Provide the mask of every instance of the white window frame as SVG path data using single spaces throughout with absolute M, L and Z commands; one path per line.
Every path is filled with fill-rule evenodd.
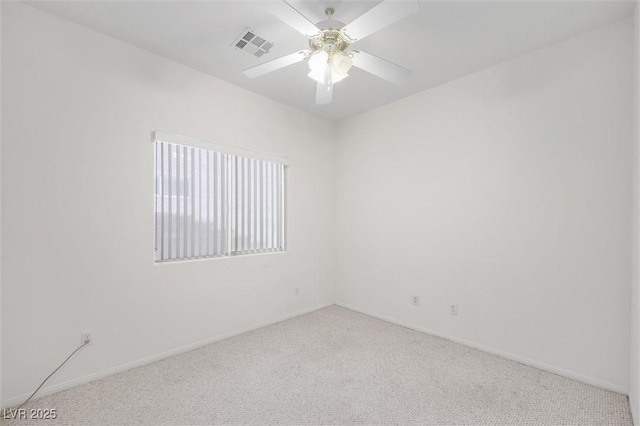
M 164 233 L 158 242 L 157 201 L 154 196 L 154 263 L 158 265 L 188 261 L 208 259 L 217 259 L 241 256 L 262 254 L 283 253 L 287 251 L 287 192 L 288 168 L 292 165 L 287 158 L 214 143 L 195 138 L 158 131 L 154 131 L 151 138 L 154 154 L 154 193 L 156 193 L 158 183 L 156 165 L 157 157 L 156 142 L 162 142 L 191 148 L 195 148 L 230 156 L 234 158 L 264 161 L 277 164 L 282 166 L 282 181 L 279 189 L 281 216 L 279 225 L 280 229 L 279 239 L 281 239 L 279 246 L 274 249 L 247 250 L 242 246 L 242 250 L 238 250 L 237 240 L 233 241 L 231 218 L 231 199 L 233 195 L 229 189 L 232 187 L 232 167 L 226 167 L 226 177 L 224 210 L 223 214 L 226 218 L 222 241 L 227 245 L 223 254 L 204 256 L 192 256 L 167 259 L 159 259 L 156 253 L 160 250 L 157 245 L 164 242 Z M 249 238 L 257 243 L 257 237 L 251 233 Z

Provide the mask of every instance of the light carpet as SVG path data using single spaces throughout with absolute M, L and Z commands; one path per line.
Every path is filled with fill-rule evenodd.
M 59 417 L 54 421 L 32 421 L 36 424 L 112 425 L 207 424 L 304 425 L 633 425 L 626 396 L 569 379 L 439 338 L 405 328 L 345 309 L 334 306 L 273 325 L 34 401 L 24 408 L 57 408 Z M 30 421 L 4 421 L 8 425 L 25 425 Z

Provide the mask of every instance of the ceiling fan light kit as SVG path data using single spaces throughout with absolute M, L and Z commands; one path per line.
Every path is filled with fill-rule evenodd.
M 316 96 L 316 104 L 321 105 L 331 103 L 334 84 L 348 77 L 348 71 L 354 66 L 393 83 L 400 84 L 412 74 L 410 70 L 385 60 L 358 50 L 347 51 L 351 44 L 419 10 L 418 0 L 402 1 L 384 0 L 346 26 L 342 22 L 332 19 L 335 10 L 332 6 L 324 9 L 328 19 L 314 25 L 290 5 L 284 1 L 273 4 L 270 9 L 274 15 L 309 38 L 309 50 L 304 50 L 284 56 L 244 70 L 246 77 L 254 78 L 307 59 L 310 71 L 307 75 L 317 83 Z
M 348 72 L 352 65 L 352 61 L 347 55 L 342 52 L 338 53 L 328 53 L 324 51 L 313 53 L 308 61 L 308 63 L 310 70 L 308 76 L 319 83 L 323 84 L 336 83 L 342 80 L 348 76 Z

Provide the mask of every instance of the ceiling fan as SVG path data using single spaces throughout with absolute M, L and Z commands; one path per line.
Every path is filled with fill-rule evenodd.
M 328 19 L 319 22 L 315 25 L 290 5 L 283 0 L 271 4 L 270 9 L 273 14 L 296 30 L 309 38 L 309 49 L 296 52 L 244 70 L 246 77 L 254 78 L 302 61 L 307 59 L 310 70 L 308 76 L 317 82 L 316 97 L 316 104 L 321 105 L 332 103 L 333 85 L 348 76 L 349 69 L 354 66 L 393 83 L 400 84 L 412 74 L 410 70 L 360 50 L 350 49 L 352 44 L 381 29 L 408 16 L 420 8 L 417 0 L 404 1 L 384 0 L 347 25 L 333 18 L 335 8 L 327 7 L 325 13 Z

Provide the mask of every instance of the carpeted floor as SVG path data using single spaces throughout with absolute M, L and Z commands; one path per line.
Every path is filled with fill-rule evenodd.
M 533 368 L 445 340 L 398 326 L 338 307 L 330 307 L 142 367 L 37 400 L 24 408 L 58 408 L 58 418 L 54 421 L 34 421 L 38 425 L 65 424 L 97 425 L 120 424 L 170 425 L 203 424 L 371 425 L 376 424 L 411 425 L 632 425 L 628 397 Z M 6 425 L 25 425 L 28 421 L 4 421 Z

